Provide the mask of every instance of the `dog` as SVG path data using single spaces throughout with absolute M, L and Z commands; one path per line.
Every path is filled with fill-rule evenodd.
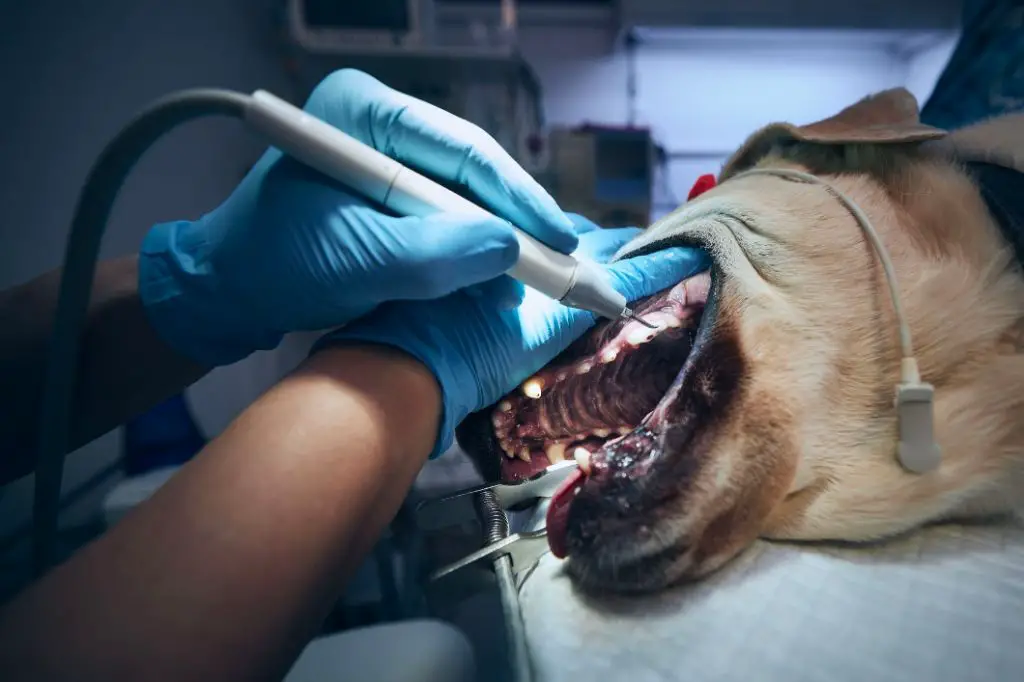
M 568 574 L 584 589 L 642 593 L 709 575 L 760 537 L 788 541 L 871 541 L 891 537 L 927 523 L 1015 513 L 1024 493 L 1024 216 L 1024 116 L 1006 116 L 952 133 L 921 124 L 917 102 L 905 89 L 892 89 L 861 100 L 828 119 L 810 125 L 772 124 L 756 132 L 726 161 L 715 186 L 650 227 L 620 253 L 620 257 L 685 243 L 706 249 L 714 262 L 712 269 L 636 305 L 636 312 L 659 326 L 658 334 L 621 320 L 602 324 L 495 406 L 472 416 L 459 428 L 459 441 L 488 479 L 518 479 L 575 455 L 583 473 L 552 501 L 548 529 L 552 549 L 567 556 Z M 739 175 L 747 169 L 791 169 L 813 174 L 845 194 L 866 213 L 891 256 L 922 379 L 934 386 L 934 433 L 943 458 L 936 470 L 918 475 L 902 468 L 896 456 L 898 429 L 893 397 L 901 376 L 898 324 L 878 256 L 849 210 L 826 188 L 770 175 Z

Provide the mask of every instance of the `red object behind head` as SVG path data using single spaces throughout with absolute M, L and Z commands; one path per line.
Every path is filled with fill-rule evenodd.
M 715 176 L 712 174 L 703 174 L 696 180 L 687 197 L 687 202 L 697 197 L 707 191 L 715 187 L 717 183 Z

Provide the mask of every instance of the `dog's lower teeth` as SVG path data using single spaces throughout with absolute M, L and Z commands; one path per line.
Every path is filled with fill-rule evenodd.
M 531 462 L 531 456 L 529 448 L 524 447 L 519 450 L 518 454 L 518 458 L 526 462 Z
M 612 434 L 611 430 L 607 429 L 597 429 L 593 431 L 593 435 L 599 438 L 606 438 Z
M 578 447 L 573 451 L 573 456 L 579 467 L 585 474 L 589 475 L 590 471 L 590 453 L 586 448 Z
M 559 463 L 565 460 L 566 445 L 563 443 L 555 443 L 550 445 L 546 449 L 546 455 L 550 463 L 553 464 Z

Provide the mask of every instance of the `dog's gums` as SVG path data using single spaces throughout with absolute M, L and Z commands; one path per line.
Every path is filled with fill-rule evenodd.
M 636 322 L 606 321 L 498 403 L 491 416 L 495 437 L 504 456 L 501 467 L 503 481 L 525 479 L 548 466 L 576 456 L 578 448 L 592 453 L 610 441 L 624 437 L 637 427 L 662 399 L 689 355 L 693 334 L 700 320 L 710 287 L 710 274 L 702 273 L 640 303 L 636 312 L 658 329 L 651 329 Z

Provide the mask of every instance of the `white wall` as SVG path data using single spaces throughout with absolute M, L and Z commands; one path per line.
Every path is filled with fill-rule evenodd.
M 668 191 L 661 189 L 656 196 L 659 214 L 671 208 L 674 199 L 682 200 L 699 174 L 717 171 L 725 157 L 757 128 L 772 121 L 811 122 L 830 115 L 866 95 L 882 89 L 906 84 L 911 74 L 906 58 L 895 48 L 906 37 L 874 33 L 826 33 L 718 31 L 651 31 L 650 44 L 637 47 L 637 124 L 651 126 L 659 143 L 669 150 L 692 155 L 669 163 Z M 574 30 L 570 40 L 562 27 L 525 27 L 519 37 L 525 55 L 538 72 L 545 94 L 545 111 L 549 123 L 570 125 L 584 122 L 620 124 L 627 123 L 627 62 L 624 52 L 610 50 L 610 36 L 599 28 Z M 918 92 L 927 89 L 942 68 L 929 68 L 923 61 L 912 73 Z
M 958 37 L 957 32 L 937 39 L 908 57 L 908 64 L 906 82 L 906 86 L 918 99 L 923 104 L 931 94 L 938 78 L 948 62 L 956 45 Z
M 174 89 L 206 85 L 251 90 L 262 86 L 290 95 L 273 43 L 272 3 L 267 0 L 153 0 L 73 2 L 62 0 L 34 0 L 0 6 L 0 79 L 3 102 L 0 114 L 0 287 L 12 286 L 59 264 L 71 215 L 81 182 L 102 146 L 139 109 L 154 98 Z M 231 120 L 196 121 L 168 135 L 144 157 L 121 192 L 103 247 L 103 256 L 123 255 L 136 250 L 145 230 L 156 221 L 195 217 L 222 201 L 260 153 L 261 146 Z M 204 378 L 190 393 L 205 431 L 216 432 L 281 372 L 273 354 L 263 354 Z M 72 486 L 117 454 L 118 438 L 112 433 L 68 458 L 66 487 Z M 24 480 L 4 490 L 0 502 L 0 535 L 28 518 L 31 480 Z M 79 507 L 95 507 L 95 498 Z

